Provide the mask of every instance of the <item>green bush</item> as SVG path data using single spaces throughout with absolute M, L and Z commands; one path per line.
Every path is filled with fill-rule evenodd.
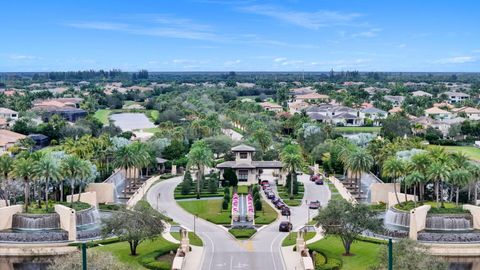
M 262 204 L 260 199 L 256 199 L 255 201 L 254 199 L 254 205 L 255 211 L 261 211 L 262 209 Z
M 223 210 L 227 210 L 229 206 L 229 202 L 224 198 L 223 202 L 222 203 L 222 208 Z
M 240 239 L 249 239 L 252 235 L 256 233 L 256 229 L 250 229 L 237 228 L 233 229 L 230 229 L 229 231 L 235 238 Z
M 157 258 L 171 251 L 159 250 L 144 255 L 139 258 L 139 263 L 143 266 L 148 269 L 157 270 L 168 270 L 172 268 L 171 262 L 167 261 L 158 261 Z
M 342 261 L 339 259 L 331 257 L 328 257 L 324 254 L 320 252 L 314 252 L 314 257 L 315 269 L 318 270 L 337 270 L 341 269 L 342 265 Z

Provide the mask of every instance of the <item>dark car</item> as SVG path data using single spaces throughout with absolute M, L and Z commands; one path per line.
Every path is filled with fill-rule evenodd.
M 319 179 L 319 175 L 317 173 L 316 175 L 312 175 L 310 178 L 310 181 L 314 182 Z
M 260 184 L 263 186 L 264 185 L 269 185 L 269 181 L 267 180 L 261 180 Z
M 285 206 L 281 209 L 281 215 L 284 216 L 290 216 L 291 214 L 289 207 Z
M 268 199 L 274 199 L 275 198 L 275 194 L 272 192 L 270 192 L 266 194 Z
M 292 225 L 291 223 L 287 221 L 284 221 L 280 223 L 279 227 L 279 231 L 284 232 L 290 232 L 292 229 Z
M 261 186 L 263 190 L 268 189 L 266 188 L 270 188 L 270 184 L 266 183 L 265 184 L 261 184 L 263 185 Z
M 321 206 L 319 201 L 318 200 L 316 201 L 311 201 L 309 204 L 309 208 L 312 209 L 319 209 L 320 207 Z
M 269 187 L 268 187 L 264 189 L 264 192 L 267 196 L 268 193 L 273 192 L 271 188 Z
M 280 210 L 284 208 L 285 207 L 287 206 L 281 201 L 280 201 L 276 203 L 275 206 L 276 208 Z
M 272 198 L 272 202 L 275 206 L 279 201 L 280 203 L 281 199 L 277 197 L 273 199 Z
M 317 185 L 323 185 L 324 183 L 323 179 L 321 178 L 320 178 L 316 180 L 315 183 Z

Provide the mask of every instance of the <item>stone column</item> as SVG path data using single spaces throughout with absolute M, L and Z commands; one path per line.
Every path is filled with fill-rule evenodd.
M 172 173 L 172 175 L 176 175 L 177 173 L 177 166 L 176 165 L 172 165 L 171 175 Z
M 188 253 L 190 250 L 190 246 L 189 242 L 188 231 L 186 229 L 182 228 L 180 230 L 181 239 L 181 243 L 180 247 L 184 253 Z

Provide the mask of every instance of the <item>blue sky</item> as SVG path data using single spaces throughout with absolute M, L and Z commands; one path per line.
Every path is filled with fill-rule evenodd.
M 79 1 L 51 0 L 17 0 L 13 1 L 2 1 L 0 21 L 0 71 L 39 71 L 119 68 L 126 71 L 133 71 L 143 68 L 153 71 L 324 71 L 331 70 L 390 71 L 480 71 L 480 24 L 478 18 L 480 1 L 472 0 L 455 1 L 439 0 L 399 0 L 395 1 L 369 0 L 254 1 L 200 0 L 83 0 Z

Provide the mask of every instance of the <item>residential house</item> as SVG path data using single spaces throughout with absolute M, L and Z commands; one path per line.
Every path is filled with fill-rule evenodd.
M 381 122 L 380 121 L 388 116 L 388 114 L 387 112 L 380 109 L 373 107 L 369 107 L 371 108 L 366 108 L 361 110 L 361 114 L 362 113 L 366 116 L 364 117 L 372 120 L 374 125 L 376 126 L 380 126 Z
M 58 115 L 70 122 L 76 122 L 77 120 L 87 116 L 88 113 L 85 110 L 73 107 L 68 107 L 48 106 L 39 106 L 32 108 L 31 112 L 32 111 L 35 112 L 41 115 L 42 121 L 47 122 L 48 122 L 50 118 L 54 115 Z
M 480 120 L 480 110 L 476 108 L 470 107 L 462 107 L 460 108 L 456 108 L 452 109 L 452 112 L 456 114 L 457 116 L 464 113 L 468 119 L 473 120 Z
M 316 122 L 326 123 L 339 126 L 360 126 L 364 124 L 365 114 L 359 110 L 351 108 L 345 106 L 328 104 L 321 104 L 323 105 L 314 106 L 310 107 L 305 110 L 307 115 L 313 120 L 318 121 Z
M 299 95 L 295 95 L 294 100 L 295 101 L 300 102 L 313 103 L 328 102 L 330 96 L 321 94 L 314 92 L 312 93 L 303 94 Z
M 17 120 L 18 118 L 18 112 L 15 111 L 7 108 L 0 108 L 0 119 L 9 120 Z
M 427 92 L 419 90 L 420 91 L 415 91 L 411 93 L 412 96 L 419 97 L 429 97 L 429 98 L 433 97 L 433 95 Z
M 256 150 L 256 149 L 247 145 L 244 144 L 233 147 L 231 150 L 235 156 L 235 161 L 228 161 L 221 163 L 216 166 L 220 171 L 221 181 L 229 180 L 227 179 L 223 179 L 223 174 L 226 169 L 230 169 L 234 170 L 237 176 L 239 185 L 249 185 L 258 183 L 261 175 L 264 170 L 274 170 L 281 177 L 279 178 L 284 178 L 284 173 L 281 172 L 283 166 L 280 161 L 254 161 L 253 156 Z
M 448 119 L 452 118 L 453 114 L 448 111 L 441 109 L 437 107 L 433 107 L 425 110 L 425 115 L 434 119 Z
M 80 108 L 80 105 L 83 100 L 82 98 L 56 98 L 54 99 L 40 100 L 33 103 L 34 108 L 37 107 L 48 106 L 63 107 L 67 107 Z
M 449 136 L 448 135 L 450 128 L 454 125 L 458 125 L 465 121 L 466 120 L 465 118 L 457 117 L 455 118 L 447 119 L 434 121 L 431 125 L 431 127 L 432 127 L 439 130 L 445 138 Z
M 469 99 L 470 97 L 471 96 L 465 93 L 448 91 L 443 93 L 442 94 L 442 95 L 446 95 L 448 103 L 452 103 L 450 104 L 461 102 Z
M 385 100 L 392 103 L 394 107 L 398 107 L 401 106 L 401 105 L 405 99 L 405 97 L 401 96 L 385 95 L 384 97 L 384 101 Z
M 367 88 L 362 89 L 371 95 L 372 96 L 377 93 L 389 93 L 390 91 L 390 89 L 388 88 L 370 87 L 365 87 Z
M 404 110 L 400 107 L 394 107 L 387 112 L 390 114 L 394 114 L 402 112 Z
M 313 93 L 315 92 L 313 88 L 310 86 L 306 87 L 303 87 L 290 89 L 290 93 L 295 96 L 300 95 L 302 95 L 306 94 Z
M 26 136 L 22 134 L 11 131 L 4 129 L 0 129 L 0 156 L 9 150 L 7 149 L 13 146 L 21 139 L 25 138 Z
M 279 112 L 283 110 L 283 107 L 277 104 L 269 102 L 263 102 L 259 104 L 267 111 Z

